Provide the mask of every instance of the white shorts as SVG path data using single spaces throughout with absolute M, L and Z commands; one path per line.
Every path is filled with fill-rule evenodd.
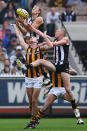
M 43 76 L 35 78 L 31 78 L 25 77 L 25 84 L 26 88 L 41 88 L 43 83 Z
M 66 92 L 65 88 L 63 87 L 60 88 L 56 87 L 57 88 L 53 88 L 49 91 L 48 95 L 51 94 L 56 95 L 54 96 L 59 97 L 63 96 Z

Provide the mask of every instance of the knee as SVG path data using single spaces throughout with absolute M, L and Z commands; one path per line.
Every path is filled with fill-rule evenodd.
M 66 88 L 66 90 L 69 94 L 71 91 L 71 89 L 70 88 Z
M 43 65 L 44 61 L 43 59 L 40 59 L 40 64 Z

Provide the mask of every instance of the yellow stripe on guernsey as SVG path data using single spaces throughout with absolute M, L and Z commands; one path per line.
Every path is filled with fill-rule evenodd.
M 27 55 L 27 64 L 31 64 L 29 63 L 33 62 L 38 59 L 41 59 L 41 55 L 40 57 L 41 53 L 39 49 L 39 48 L 34 49 L 28 48 L 27 53 L 26 57 Z M 40 65 L 39 67 L 35 68 L 33 67 L 28 69 L 26 74 L 27 76 L 27 77 L 31 78 L 35 78 L 41 76 L 42 76 L 42 69 Z
M 56 72 L 52 72 L 51 74 L 51 78 L 53 86 L 54 89 L 56 87 L 61 88 L 62 85 L 61 74 L 56 74 Z
M 58 88 L 61 88 L 61 74 L 57 74 L 58 84 Z
M 35 49 L 32 49 L 32 62 L 36 61 L 35 60 L 35 57 L 34 52 L 35 54 Z M 37 77 L 35 68 L 33 66 L 33 78 Z
M 39 53 L 38 55 L 37 53 L 37 59 L 40 59 L 41 58 L 40 53 L 40 49 L 38 47 L 37 50 Z M 38 71 L 40 75 L 41 77 L 42 75 L 42 73 L 41 66 L 38 67 Z
M 52 72 L 52 80 L 53 88 L 55 88 L 55 72 Z
M 30 79 L 31 76 L 30 67 L 28 70 L 28 76 Z M 29 64 L 29 54 L 27 52 L 27 64 Z M 28 52 L 31 52 L 31 48 L 30 49 L 29 47 Z

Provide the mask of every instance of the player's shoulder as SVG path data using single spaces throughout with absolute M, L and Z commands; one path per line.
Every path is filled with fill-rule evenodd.
M 40 15 L 39 17 L 37 17 L 35 21 L 41 23 L 43 23 L 43 19 Z
M 66 45 L 67 43 L 70 44 L 70 41 L 68 37 L 66 36 L 62 39 L 66 41 Z
M 70 39 L 66 36 L 64 37 L 62 38 L 68 40 Z

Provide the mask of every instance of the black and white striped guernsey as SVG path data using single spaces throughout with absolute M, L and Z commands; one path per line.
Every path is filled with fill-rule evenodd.
M 31 37 L 35 36 L 40 44 L 40 42 L 43 42 L 43 38 L 38 35 L 39 34 L 34 33 L 30 33 L 30 37 Z M 41 24 L 39 28 L 37 29 L 40 30 L 42 32 L 44 32 L 44 24 Z M 33 23 L 34 19 L 33 21 L 31 17 L 29 17 L 27 21 L 29 23 Z
M 59 65 L 57 64 L 61 65 L 65 63 L 68 63 L 68 57 L 69 49 L 69 45 L 67 44 L 63 44 L 65 45 L 58 46 L 54 46 L 54 50 L 55 60 L 55 65 Z M 59 40 L 55 39 L 54 42 L 57 42 Z

